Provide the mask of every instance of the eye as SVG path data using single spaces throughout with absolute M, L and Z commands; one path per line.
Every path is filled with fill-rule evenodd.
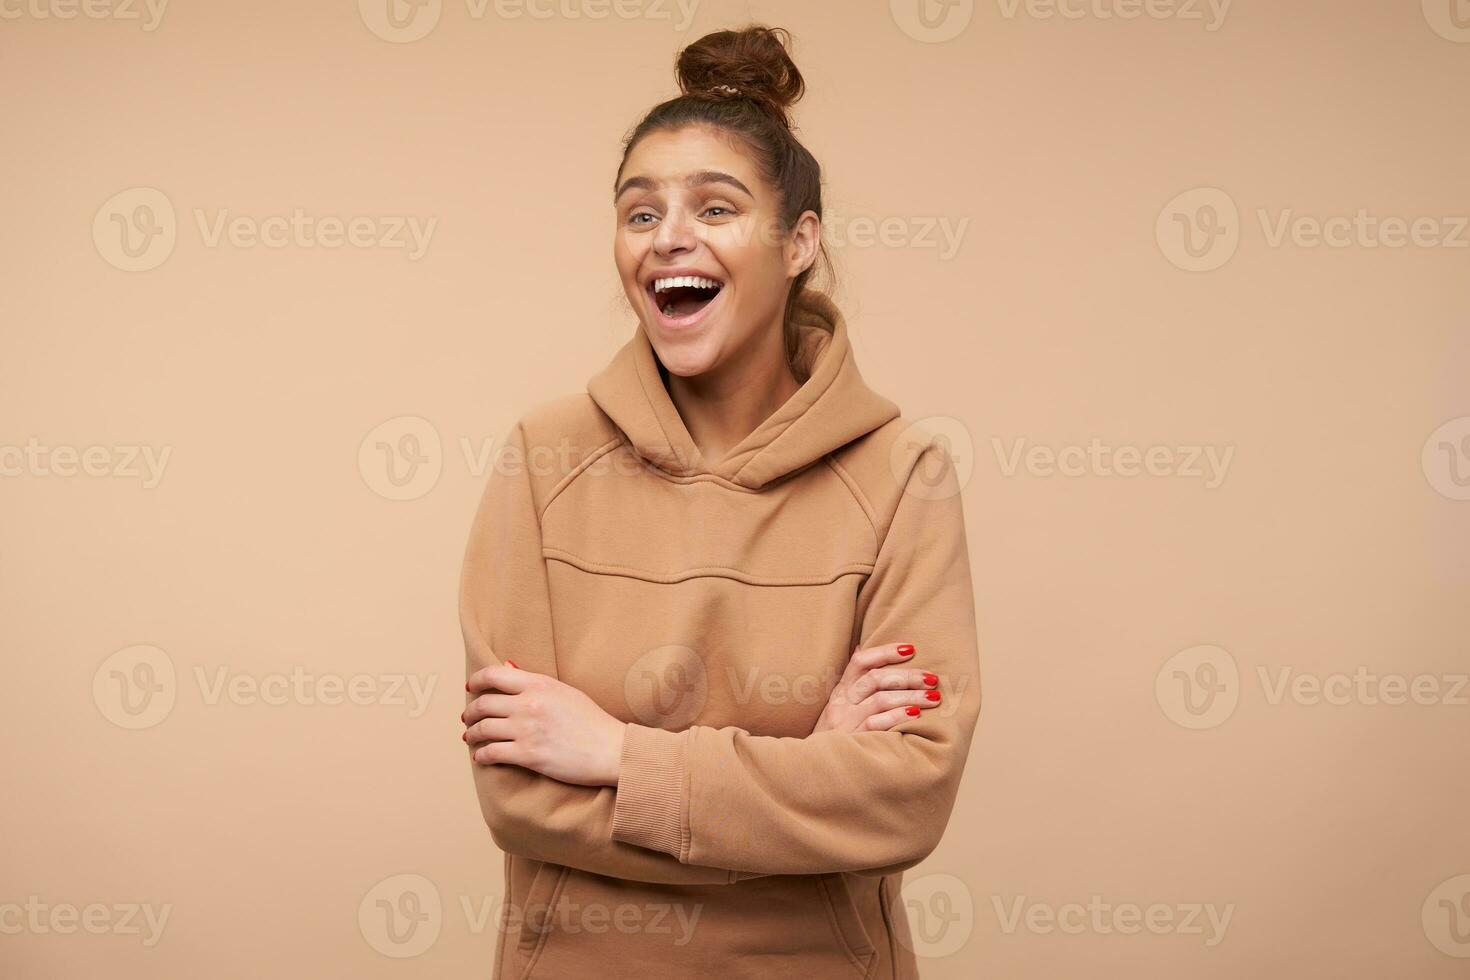
M 735 214 L 734 210 L 721 205 L 713 205 L 706 209 L 705 213 L 708 214 L 715 211 L 721 211 L 728 215 L 729 214 Z
M 649 218 L 651 219 L 655 217 L 651 212 L 644 211 L 631 214 L 627 220 L 629 224 L 638 225 L 648 223 L 646 222 L 640 222 L 638 218 Z

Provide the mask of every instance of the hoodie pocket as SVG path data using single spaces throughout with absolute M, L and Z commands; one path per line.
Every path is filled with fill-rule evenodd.
M 567 866 L 543 862 L 527 862 L 536 867 L 526 893 L 510 911 L 510 919 L 517 950 L 525 964 L 517 976 L 525 977 L 534 963 L 552 928 L 552 911 L 569 870 Z
M 833 930 L 839 943 L 852 961 L 859 976 L 867 977 L 876 958 L 876 952 L 843 873 L 831 873 L 815 876 L 816 883 L 823 896 L 830 913 Z

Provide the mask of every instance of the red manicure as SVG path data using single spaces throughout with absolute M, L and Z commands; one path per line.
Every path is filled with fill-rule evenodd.
M 938 678 L 935 674 L 927 672 L 923 674 L 923 682 L 927 685 L 932 687 L 938 684 Z
M 933 690 L 926 692 L 926 698 L 932 702 L 938 702 L 941 698 L 941 692 L 936 690 Z
M 512 667 L 518 668 L 518 665 L 514 663 L 514 661 L 507 659 L 506 664 Z
M 897 648 L 897 652 L 902 656 L 911 656 L 914 652 L 914 646 L 910 644 L 900 644 Z
M 911 716 L 915 716 L 919 715 L 921 710 L 918 706 L 911 705 L 906 707 L 906 713 Z
M 462 740 L 466 742 L 467 742 L 467 731 L 462 734 Z

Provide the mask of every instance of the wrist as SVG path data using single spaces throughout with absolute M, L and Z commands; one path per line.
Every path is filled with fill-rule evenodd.
M 627 723 L 617 722 L 611 731 L 606 759 L 606 764 L 603 781 L 605 785 L 616 787 L 619 783 L 621 764 L 627 728 Z

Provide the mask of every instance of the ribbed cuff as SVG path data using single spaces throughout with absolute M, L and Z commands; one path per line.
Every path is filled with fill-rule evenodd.
M 684 863 L 688 850 L 684 823 L 685 803 L 685 733 L 626 723 L 611 835 L 611 839 L 669 854 Z

